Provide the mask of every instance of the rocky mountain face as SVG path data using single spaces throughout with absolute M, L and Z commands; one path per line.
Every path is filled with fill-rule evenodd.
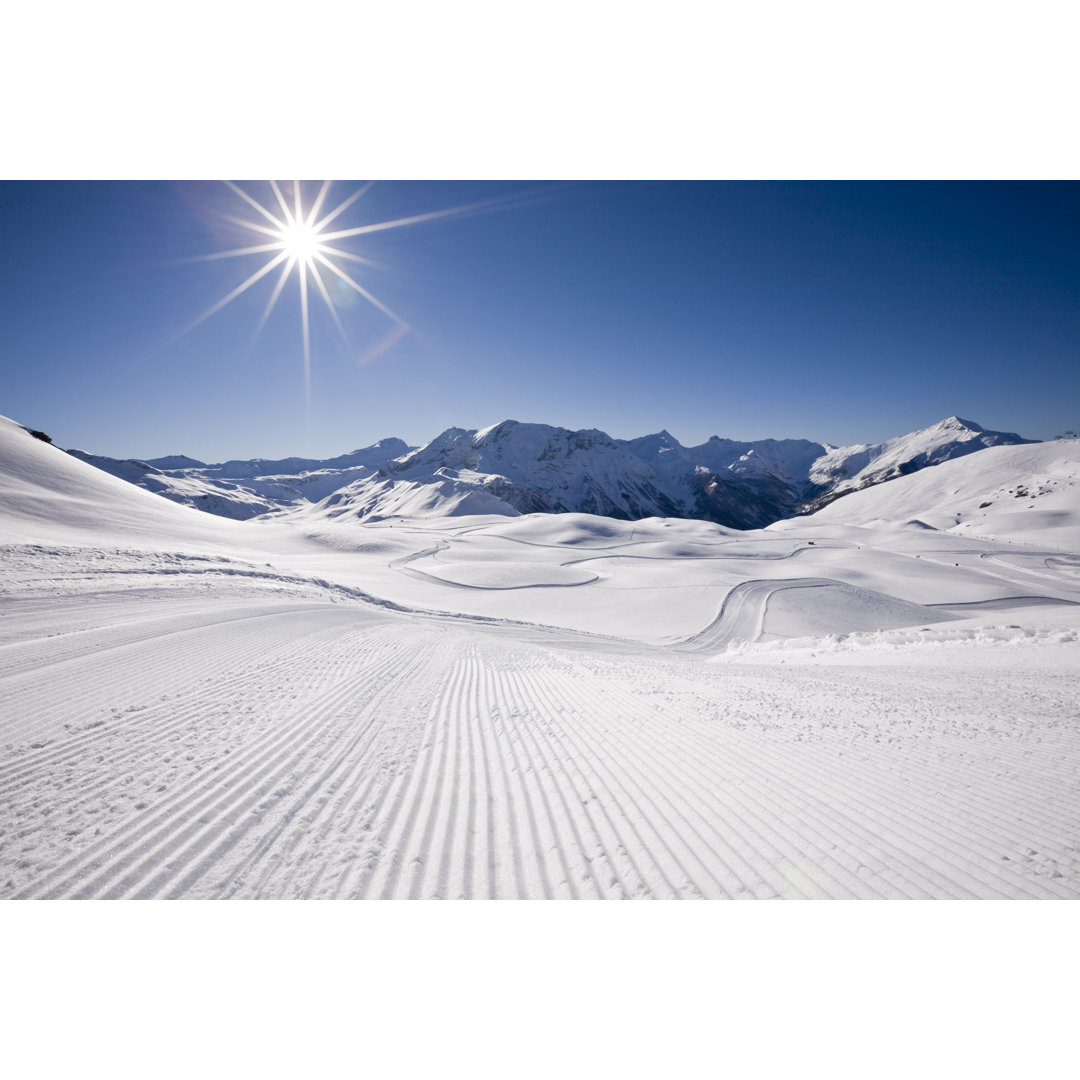
M 799 439 L 740 442 L 715 436 L 700 446 L 684 447 L 667 431 L 624 442 L 595 429 L 577 431 L 510 420 L 480 430 L 448 429 L 421 448 L 411 448 L 396 438 L 336 458 L 233 461 L 210 465 L 181 456 L 124 462 L 69 450 L 80 459 L 173 500 L 219 515 L 237 518 L 300 512 L 313 517 L 350 517 L 370 521 L 397 516 L 582 512 L 628 520 L 656 516 L 707 520 L 738 529 L 760 528 L 792 515 L 816 510 L 846 493 L 989 447 L 1030 441 L 1010 433 L 990 432 L 953 416 L 929 428 L 877 444 L 841 448 Z
M 450 429 L 425 446 L 388 464 L 384 470 L 392 477 L 416 483 L 434 477 L 451 478 L 467 484 L 480 485 L 521 513 L 581 512 L 632 520 L 650 516 L 681 516 L 679 503 L 663 490 L 662 483 L 625 444 L 598 430 L 576 431 L 509 420 L 480 431 Z
M 677 497 L 681 510 L 677 516 L 708 520 L 742 529 L 762 527 L 788 515 L 808 495 L 807 476 L 811 464 L 829 449 L 826 445 L 805 440 L 763 440 L 756 442 L 739 442 L 715 436 L 700 446 L 684 448 L 666 430 L 656 434 L 629 441 L 625 445 L 661 478 L 665 489 Z

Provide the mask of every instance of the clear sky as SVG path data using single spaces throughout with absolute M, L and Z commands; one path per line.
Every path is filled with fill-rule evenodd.
M 0 412 L 51 435 L 57 443 L 119 458 L 180 453 L 212 462 L 229 458 L 336 455 L 393 435 L 420 444 L 449 426 L 480 427 L 508 418 L 636 436 L 666 428 L 687 446 L 718 435 L 742 439 L 804 437 L 839 444 L 884 440 L 955 414 L 988 427 L 1043 439 L 1080 424 L 1080 184 L 1060 182 L 806 183 L 688 182 L 380 182 L 371 186 L 323 231 L 341 231 L 486 202 L 478 209 L 326 241 L 372 263 L 336 258 L 338 267 L 398 319 L 377 308 L 326 267 L 321 270 L 348 344 L 310 278 L 310 405 L 306 383 L 299 277 L 292 271 L 258 338 L 255 332 L 280 277 L 278 267 L 198 325 L 190 325 L 275 256 L 273 251 L 203 261 L 199 257 L 274 241 L 229 219 L 273 225 L 224 182 L 4 182 L 0 192 Z M 252 181 L 238 186 L 280 218 L 281 212 L 269 183 Z M 364 185 L 344 180 L 328 189 L 322 217 Z M 301 196 L 309 209 L 321 185 L 304 180 Z

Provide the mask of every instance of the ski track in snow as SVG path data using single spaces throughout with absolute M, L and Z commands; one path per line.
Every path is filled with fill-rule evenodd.
M 224 598 L 196 607 L 183 597 L 140 603 L 120 597 L 91 609 L 71 599 L 35 602 L 52 619 L 0 648 L 1 896 L 12 898 L 721 898 L 1080 897 L 1080 734 L 1074 721 L 1077 679 L 1021 670 L 997 679 L 990 664 L 905 671 L 867 666 L 835 683 L 821 667 L 789 663 L 774 671 L 652 651 L 625 652 L 538 630 L 529 643 L 499 630 L 350 604 Z M 828 580 L 748 582 L 746 619 L 758 619 L 771 592 Z M 721 635 L 708 630 L 696 643 L 714 653 Z

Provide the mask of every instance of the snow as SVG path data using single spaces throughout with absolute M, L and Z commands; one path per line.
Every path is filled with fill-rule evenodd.
M 953 416 L 925 429 L 872 445 L 863 445 L 832 449 L 812 464 L 809 473 L 812 483 L 827 487 L 827 497 L 832 498 L 848 492 L 993 446 L 1028 442 L 1015 433 L 988 432 L 976 423 Z
M 369 447 L 326 460 L 292 458 L 270 461 L 262 459 L 236 460 L 211 465 L 180 455 L 154 459 L 148 462 L 112 459 L 75 449 L 67 451 L 73 456 L 106 472 L 177 502 L 217 515 L 242 520 L 279 511 L 282 507 L 309 504 L 365 478 L 373 477 L 387 462 L 410 450 L 402 440 L 383 439 Z
M 746 533 L 701 520 L 519 512 L 485 490 L 468 461 L 443 462 L 434 499 L 428 484 L 383 474 L 385 516 L 364 515 L 350 502 L 370 477 L 298 510 L 242 522 L 200 513 L 104 473 L 0 418 L 0 897 L 278 898 L 387 897 L 1080 898 L 1080 725 L 1080 457 L 1076 441 L 994 447 L 847 495 L 815 514 Z M 445 452 L 483 454 L 518 431 L 499 425 L 481 433 L 446 433 Z M 559 444 L 525 431 L 541 450 Z
M 181 455 L 150 461 L 120 461 L 73 450 L 68 452 L 104 470 L 173 500 L 218 515 L 240 519 L 293 510 L 304 513 L 309 506 L 335 495 L 333 515 L 348 513 L 372 521 L 394 516 L 461 514 L 593 513 L 629 520 L 658 516 L 703 519 L 742 529 L 764 527 L 795 512 L 821 507 L 841 494 L 993 445 L 1024 442 L 1018 435 L 992 432 L 953 417 L 931 427 L 872 446 L 836 448 L 802 439 L 739 442 L 714 436 L 701 446 L 685 448 L 667 431 L 628 441 L 617 440 L 596 429 L 574 430 L 508 420 L 475 431 L 451 427 L 422 447 L 410 449 L 402 440 L 389 438 L 361 450 L 320 461 L 305 458 L 234 460 L 210 466 Z
M 955 535 L 988 538 L 1041 547 L 1059 547 L 1065 551 L 1080 551 L 1080 441 L 1073 439 L 1021 445 L 993 447 L 890 482 L 886 485 L 848 494 L 806 520 L 866 525 L 893 520 L 912 520 Z

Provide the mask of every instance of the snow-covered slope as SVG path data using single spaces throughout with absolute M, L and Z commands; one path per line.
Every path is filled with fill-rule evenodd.
M 834 448 L 812 463 L 808 475 L 817 492 L 803 508 L 801 512 L 812 512 L 850 492 L 871 486 L 994 446 L 1031 443 L 1015 433 L 987 431 L 977 424 L 952 416 L 930 427 L 877 444 Z
M 410 450 L 400 439 L 384 439 L 369 447 L 327 460 L 292 458 L 271 461 L 263 459 L 236 460 L 210 465 L 182 455 L 174 455 L 145 462 L 134 459 L 120 460 L 90 454 L 81 450 L 69 450 L 72 455 L 106 472 L 177 502 L 220 516 L 243 520 L 293 505 L 313 503 L 362 478 L 371 476 L 392 458 Z
M 1073 439 L 1030 444 L 993 447 L 869 489 L 852 491 L 813 514 L 807 521 L 876 526 L 911 521 L 959 535 L 1052 546 L 1071 551 L 1080 550 L 1080 441 Z
M 293 510 L 289 518 L 309 524 L 322 520 L 349 518 L 372 523 L 395 517 L 420 518 L 447 518 L 468 515 L 516 516 L 519 511 L 492 491 L 492 478 L 465 470 L 459 471 L 443 468 L 432 474 L 422 473 L 412 478 L 391 477 L 380 474 L 349 484 L 313 505 Z
M 36 438 L 12 420 L 0 416 L 0 543 L 103 543 L 166 538 L 175 543 L 221 543 L 223 538 L 236 537 L 236 523 L 205 514 L 200 514 L 111 475 Z
M 241 520 L 264 514 L 286 501 L 293 501 L 296 497 L 292 489 L 276 484 L 272 490 L 279 498 L 270 498 L 238 483 L 204 478 L 201 467 L 191 466 L 167 472 L 148 463 L 134 459 L 118 460 L 74 449 L 67 452 L 72 456 L 109 474 L 176 502 L 219 516 Z

